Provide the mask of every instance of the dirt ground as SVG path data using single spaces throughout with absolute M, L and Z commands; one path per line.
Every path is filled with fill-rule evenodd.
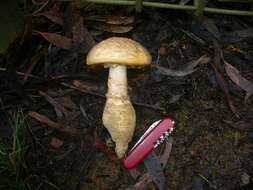
M 173 134 L 173 147 L 165 171 L 167 189 L 176 190 L 183 190 L 194 189 L 198 190 L 215 189 L 229 190 L 244 189 L 252 189 L 253 165 L 252 129 L 253 125 L 253 105 L 252 96 L 245 100 L 246 91 L 231 81 L 225 69 L 225 61 L 239 70 L 242 76 L 253 83 L 253 39 L 252 32 L 253 18 L 218 15 L 206 15 L 202 17 L 196 17 L 186 12 L 146 8 L 142 15 L 134 15 L 133 10 L 125 7 L 106 7 L 97 6 L 89 8 L 85 7 L 76 12 L 66 7 L 61 8 L 64 20 L 63 26 L 54 23 L 45 17 L 40 16 L 33 19 L 33 30 L 42 32 L 59 33 L 71 39 L 71 26 L 75 23 L 74 19 L 81 19 L 91 38 L 76 36 L 72 49 L 66 49 L 59 47 L 59 41 L 53 42 L 52 38 L 36 33 L 21 43 L 20 39 L 9 49 L 7 54 L 1 57 L 1 65 L 10 70 L 0 72 L 1 82 L 1 116 L 3 122 L 14 111 L 21 108 L 29 124 L 29 129 L 25 137 L 29 147 L 25 155 L 26 168 L 22 175 L 31 189 L 78 189 L 82 190 L 91 189 L 124 189 L 133 188 L 139 178 L 135 179 L 121 165 L 110 151 L 106 153 L 105 145 L 113 150 L 113 144 L 108 133 L 102 124 L 102 115 L 105 102 L 106 85 L 108 70 L 103 68 L 90 68 L 85 63 L 86 54 L 95 43 L 112 36 L 122 36 L 131 38 L 139 42 L 148 49 L 152 56 L 152 66 L 140 69 L 128 69 L 129 93 L 136 109 L 137 119 L 136 130 L 130 148 L 152 123 L 167 114 L 176 120 L 176 129 Z M 118 34 L 114 32 L 103 32 L 94 29 L 95 21 L 84 19 L 92 15 L 122 15 L 127 17 L 134 16 L 133 28 L 129 32 Z M 193 72 L 187 73 L 186 68 L 190 63 L 195 62 L 204 55 L 210 61 L 201 61 Z M 14 72 L 27 73 L 30 67 L 31 71 L 31 76 L 24 80 L 24 76 Z M 137 169 L 143 173 L 147 171 L 142 163 Z M 174 72 L 165 74 L 157 65 Z M 150 182 L 145 189 L 155 189 L 155 185 Z M 38 121 L 40 117 L 36 113 L 47 117 Z M 94 131 L 98 132 L 98 137 L 94 137 Z M 67 16 L 75 14 L 71 19 Z M 48 120 L 56 122 L 50 124 Z M 162 146 L 157 153 L 161 152 Z

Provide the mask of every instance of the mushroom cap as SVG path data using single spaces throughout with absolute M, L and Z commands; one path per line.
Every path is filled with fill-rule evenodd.
M 144 47 L 139 43 L 135 41 L 128 38 L 120 37 L 111 37 L 97 44 L 92 48 L 88 54 L 87 59 L 87 64 L 90 65 L 94 65 L 105 64 L 103 65 L 112 64 L 118 64 L 130 66 L 142 66 L 149 65 L 151 62 L 151 56 L 145 47 Z

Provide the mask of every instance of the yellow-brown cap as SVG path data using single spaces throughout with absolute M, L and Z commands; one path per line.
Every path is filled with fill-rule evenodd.
M 139 43 L 135 41 L 128 38 L 120 37 L 111 37 L 99 43 L 92 48 L 88 54 L 87 59 L 86 61 L 88 65 L 109 64 L 118 64 L 130 66 L 142 66 L 149 65 L 151 62 L 151 56 L 145 47 L 144 47 Z

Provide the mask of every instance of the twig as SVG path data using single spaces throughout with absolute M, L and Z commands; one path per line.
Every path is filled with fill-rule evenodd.
M 50 0 L 47 0 L 40 8 L 32 13 L 32 15 L 35 15 L 36 14 L 45 8 L 48 4 Z
M 60 125 L 57 123 L 53 121 L 47 117 L 43 115 L 36 112 L 29 112 L 28 115 L 41 122 L 48 125 L 49 126 L 53 128 L 58 129 L 60 128 Z
M 86 90 L 86 89 L 79 88 L 71 84 L 70 84 L 63 82 L 62 81 L 61 85 L 67 87 L 80 91 L 87 94 L 103 98 L 105 98 L 105 96 L 99 93 L 94 92 Z
M 23 78 L 23 82 L 24 84 L 27 80 L 29 76 L 33 70 L 36 65 L 39 61 L 44 55 L 45 48 L 42 50 L 40 50 L 39 54 L 34 56 L 31 60 L 31 64 L 30 64 L 28 69 L 26 73 Z
M 40 79 L 41 80 L 45 80 L 43 78 L 30 74 L 25 73 L 16 71 L 15 73 L 18 75 L 31 77 L 32 78 Z M 7 68 L 0 68 L 0 71 L 7 71 Z
M 106 98 L 105 95 L 103 95 L 99 93 L 87 90 L 88 89 L 83 89 L 79 87 L 75 86 L 71 84 L 68 84 L 64 82 L 62 82 L 61 85 L 74 89 L 87 94 L 103 98 Z M 164 109 L 159 107 L 153 106 L 152 105 L 143 103 L 137 102 L 134 101 L 133 103 L 138 106 L 144 107 L 156 110 L 164 111 Z
M 51 105 L 53 105 L 54 108 L 56 112 L 58 117 L 62 117 L 62 112 L 65 116 L 70 114 L 70 112 L 66 109 L 65 108 L 65 107 L 60 104 L 54 99 L 45 93 L 41 91 L 39 91 L 39 94 L 45 98 Z

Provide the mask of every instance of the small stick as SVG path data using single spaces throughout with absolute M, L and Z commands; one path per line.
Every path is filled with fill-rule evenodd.
M 30 74 L 16 71 L 15 73 L 18 75 L 25 76 L 38 79 L 43 80 L 45 80 L 43 78 Z M 0 68 L 0 71 L 7 71 L 7 68 Z
M 65 116 L 70 114 L 70 113 L 67 109 L 54 99 L 44 92 L 40 91 L 39 90 L 39 94 L 45 98 L 51 105 L 53 105 L 54 108 L 56 112 L 58 117 L 62 117 L 62 112 Z
M 73 85 L 71 84 L 69 84 L 62 82 L 61 85 L 80 91 L 87 94 L 103 98 L 105 98 L 105 96 L 99 93 L 95 92 L 89 91 L 86 89 L 81 88 Z M 155 106 L 151 106 L 153 105 L 137 102 L 133 102 L 135 105 L 144 107 L 156 110 L 165 111 L 163 110 L 165 109 L 161 108 Z

